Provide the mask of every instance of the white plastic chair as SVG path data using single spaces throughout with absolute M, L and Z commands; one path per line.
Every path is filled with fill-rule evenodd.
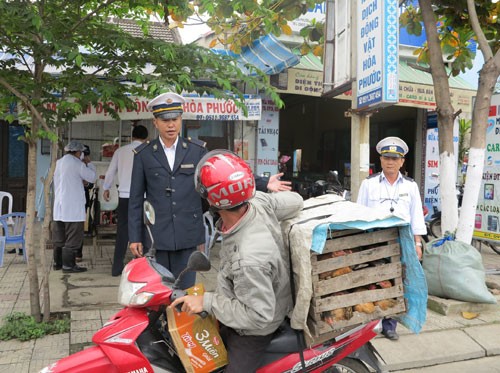
M 8 192 L 0 191 L 0 215 L 9 214 L 13 213 L 12 212 L 13 204 L 13 198 L 12 194 Z M 3 211 L 3 202 L 4 198 L 7 198 L 8 202 L 8 207 L 6 212 Z M 8 222 L 10 226 L 11 225 L 13 224 L 11 217 Z

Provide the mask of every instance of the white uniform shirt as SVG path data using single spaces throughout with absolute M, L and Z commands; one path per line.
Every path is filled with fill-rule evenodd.
M 160 142 L 162 145 L 169 164 L 171 170 L 173 170 L 175 162 L 175 157 L 176 149 L 178 142 L 179 138 L 178 136 L 174 143 L 171 147 L 167 147 L 162 140 L 160 136 L 159 138 Z
M 424 235 L 427 233 L 419 190 L 416 182 L 410 179 L 403 177 L 400 172 L 394 185 L 390 185 L 383 172 L 366 179 L 362 183 L 358 195 L 357 203 L 379 210 L 388 214 L 392 213 L 410 223 L 412 231 L 414 235 Z
M 71 154 L 67 154 L 57 161 L 54 176 L 54 201 L 53 220 L 67 222 L 82 222 L 86 220 L 85 202 L 86 204 L 83 181 L 94 183 L 96 178 L 96 167 L 92 163 L 86 164 Z
M 129 144 L 121 147 L 115 151 L 105 176 L 103 187 L 104 190 L 110 190 L 112 185 L 116 174 L 117 176 L 119 198 L 129 198 L 134 155 L 133 150 L 143 142 L 136 140 Z

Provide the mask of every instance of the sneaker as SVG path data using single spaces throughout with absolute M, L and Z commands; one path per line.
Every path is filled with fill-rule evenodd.
M 388 339 L 393 341 L 397 341 L 399 338 L 399 336 L 396 331 L 392 330 L 382 331 L 383 336 Z
M 87 268 L 85 267 L 81 267 L 77 265 L 73 266 L 75 267 L 69 268 L 65 268 L 64 265 L 62 269 L 63 273 L 78 273 L 87 271 Z

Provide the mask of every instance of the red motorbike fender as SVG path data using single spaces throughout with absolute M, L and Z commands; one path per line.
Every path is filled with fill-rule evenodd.
M 48 366 L 41 371 L 41 373 L 72 373 L 76 372 L 81 373 L 115 373 L 119 372 L 99 346 L 95 346 L 88 348 L 64 358 Z
M 117 345 L 115 344 L 127 345 L 134 344 L 136 340 L 148 325 L 150 323 L 145 309 L 124 308 L 108 320 L 102 329 L 101 329 L 95 333 L 92 339 L 93 343 L 100 345 Z

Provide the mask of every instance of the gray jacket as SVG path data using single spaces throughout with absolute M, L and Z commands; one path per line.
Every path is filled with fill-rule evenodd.
M 284 247 L 280 221 L 295 217 L 303 208 L 303 198 L 295 192 L 282 192 L 270 194 L 258 192 L 251 201 L 248 211 L 239 224 L 227 234 L 222 233 L 222 241 L 220 255 L 221 259 L 216 291 L 204 293 L 204 309 L 214 314 L 218 320 L 225 325 L 234 329 L 241 335 L 267 335 L 273 333 L 279 326 L 292 307 L 292 301 L 289 274 L 289 259 Z

